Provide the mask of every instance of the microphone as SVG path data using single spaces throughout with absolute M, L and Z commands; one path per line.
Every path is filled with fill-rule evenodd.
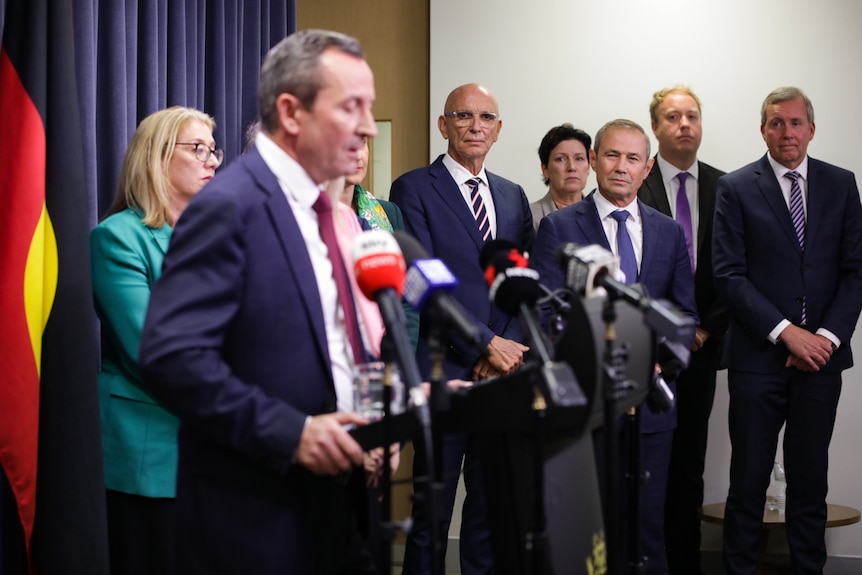
M 352 253 L 357 284 L 364 295 L 377 303 L 386 331 L 386 336 L 390 338 L 403 380 L 408 389 L 420 388 L 421 376 L 413 354 L 406 327 L 406 320 L 400 298 L 404 288 L 406 267 L 403 255 L 394 237 L 388 232 L 381 230 L 371 230 L 358 235 L 354 240 L 352 246 Z
M 494 239 L 486 242 L 480 253 L 479 264 L 485 271 L 485 276 L 490 288 L 489 294 L 492 302 L 510 315 L 515 315 L 521 300 L 533 306 L 540 298 L 547 297 L 553 304 L 555 311 L 566 315 L 570 310 L 570 304 L 540 283 L 538 272 L 529 267 L 528 256 L 521 253 L 519 247 L 513 241 L 502 239 Z
M 405 261 L 410 266 L 406 276 L 403 295 L 405 300 L 414 308 L 421 311 L 427 307 L 435 312 L 434 316 L 441 319 L 445 324 L 453 329 L 471 346 L 483 355 L 487 353 L 482 334 L 474 319 L 465 311 L 463 306 L 450 294 L 458 284 L 458 280 L 441 260 L 429 258 L 428 254 L 415 238 L 403 232 L 395 231 L 392 235 L 403 253 Z
M 619 265 L 619 258 L 609 251 L 596 244 L 586 246 L 582 246 L 572 243 L 564 243 L 559 246 L 555 255 L 555 260 L 565 273 L 565 284 L 575 292 L 589 298 L 606 295 L 602 285 L 603 278 L 608 276 L 619 281 L 622 277 Z
M 682 314 L 668 301 L 651 299 L 640 284 L 624 284 L 619 278 L 614 276 L 619 274 L 619 260 L 609 251 L 598 245 L 580 246 L 573 243 L 564 243 L 558 247 L 555 256 L 556 261 L 566 273 L 566 282 L 570 288 L 586 297 L 595 297 L 608 294 L 615 298 L 622 298 L 643 311 L 646 324 L 660 336 L 674 342 L 691 342 L 696 324 L 692 317 Z
M 485 277 L 489 284 L 489 297 L 494 304 L 509 314 L 518 316 L 524 331 L 531 350 L 538 358 L 540 365 L 538 376 L 543 383 L 554 405 L 572 407 L 585 406 L 587 401 L 570 366 L 564 362 L 554 362 L 535 316 L 534 307 L 536 303 L 548 290 L 539 283 L 539 273 L 528 266 L 528 261 L 514 243 L 503 240 L 488 241 L 480 254 L 480 263 L 485 264 Z

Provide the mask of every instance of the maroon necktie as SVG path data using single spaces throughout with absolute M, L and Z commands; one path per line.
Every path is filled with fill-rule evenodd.
M 333 275 L 337 289 L 338 299 L 342 309 L 347 333 L 353 353 L 354 362 L 358 364 L 364 362 L 363 346 L 357 316 L 355 305 L 348 276 L 337 241 L 334 225 L 332 203 L 325 192 L 321 192 L 313 207 L 318 216 L 320 234 L 327 248 L 333 271 Z

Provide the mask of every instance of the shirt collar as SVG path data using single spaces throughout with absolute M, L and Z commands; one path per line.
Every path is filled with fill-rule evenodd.
M 310 208 L 317 200 L 321 191 L 320 187 L 315 183 L 300 164 L 288 154 L 262 131 L 256 137 L 255 146 L 266 164 L 276 177 L 283 192 L 304 208 Z
M 793 170 L 791 170 L 779 163 L 768 153 L 767 154 L 768 160 L 778 180 L 781 181 L 785 174 L 791 171 L 795 171 L 800 174 L 802 179 L 807 182 L 807 173 L 809 161 L 807 154 L 803 159 L 801 163 Z
M 619 207 L 613 204 L 608 200 L 599 192 L 596 189 L 596 193 L 593 194 L 598 214 L 601 220 L 603 220 L 609 216 L 612 212 L 619 210 L 624 210 L 629 212 L 633 223 L 640 223 L 640 215 L 638 203 L 636 198 L 625 207 Z
M 682 170 L 676 167 L 666 160 L 659 154 L 656 155 L 656 160 L 659 166 L 662 179 L 666 189 L 670 188 L 669 183 L 675 179 L 680 172 L 687 172 L 694 181 L 698 181 L 699 175 L 699 166 L 696 160 L 689 168 Z
M 485 185 L 488 185 L 488 181 L 485 170 L 484 163 L 478 174 L 474 175 L 465 168 L 450 156 L 447 152 L 444 156 L 442 162 L 458 185 L 460 186 L 470 179 L 478 177 Z

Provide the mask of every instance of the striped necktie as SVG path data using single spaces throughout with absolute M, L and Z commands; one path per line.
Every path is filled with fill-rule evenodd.
M 479 178 L 468 179 L 466 183 L 470 189 L 470 194 L 471 204 L 474 216 L 477 222 L 480 233 L 482 235 L 483 241 L 487 241 L 491 235 L 490 223 L 488 217 L 487 211 L 481 194 L 479 190 L 479 186 L 481 181 Z
M 791 180 L 790 207 L 790 212 L 793 224 L 800 246 L 804 253 L 806 230 L 806 222 L 802 196 L 802 191 L 799 182 L 800 174 L 795 171 L 789 171 L 784 175 Z M 805 325 L 807 320 L 806 302 L 804 296 L 802 300 L 801 320 L 800 324 Z

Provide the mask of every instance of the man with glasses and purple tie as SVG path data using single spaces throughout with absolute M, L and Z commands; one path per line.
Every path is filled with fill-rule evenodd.
M 665 510 L 666 553 L 669 575 L 702 575 L 700 560 L 700 508 L 703 503 L 703 479 L 709 424 L 716 384 L 716 374 L 721 362 L 724 336 L 728 321 L 726 306 L 716 292 L 712 267 L 712 234 L 717 180 L 725 173 L 697 159 L 702 133 L 701 101 L 688 86 L 677 85 L 655 92 L 649 108 L 653 133 L 658 141 L 658 149 L 652 169 L 637 194 L 642 202 L 679 221 L 683 228 L 695 281 L 695 296 L 700 323 L 697 329 L 689 365 L 676 379 L 677 428 L 674 433 Z
M 493 238 L 511 240 L 523 251 L 529 251 L 534 235 L 529 203 L 522 187 L 485 169 L 485 158 L 498 137 L 502 124 L 496 98 L 488 89 L 477 84 L 466 84 L 450 92 L 438 121 L 439 132 L 448 142 L 448 150 L 431 164 L 402 175 L 392 185 L 389 198 L 402 209 L 406 230 L 417 238 L 431 257 L 441 259 L 460 282 L 452 294 L 475 318 L 488 351 L 486 356 L 451 340 L 443 365 L 446 377 L 477 381 L 510 373 L 519 367 L 528 348 L 520 343 L 521 335 L 517 320 L 489 302 L 488 286 L 479 263 L 479 254 L 486 241 Z M 439 535 L 445 543 L 462 461 L 466 492 L 461 521 L 461 573 L 468 575 L 493 573 L 493 560 L 476 447 L 464 433 L 444 436 L 442 472 L 445 480 L 444 507 L 445 520 Z M 421 506 L 414 505 L 414 527 L 408 538 L 404 563 L 404 575 L 429 574 L 431 569 L 430 524 Z M 431 359 L 429 354 L 427 318 L 421 318 L 417 360 L 424 377 L 430 377 Z M 423 446 L 417 442 L 413 476 L 427 475 L 424 465 Z
M 637 192 L 653 165 L 649 140 L 640 125 L 629 120 L 619 119 L 607 123 L 598 131 L 590 157 L 591 168 L 596 172 L 597 189 L 579 202 L 547 215 L 540 223 L 530 263 L 540 274 L 543 283 L 551 290 L 564 286 L 564 275 L 556 260 L 557 246 L 569 242 L 581 245 L 597 244 L 619 256 L 626 283 L 640 283 L 651 297 L 670 301 L 682 311 L 696 319 L 693 277 L 684 233 L 680 223 L 637 200 Z M 645 559 L 645 575 L 664 575 L 664 505 L 676 410 L 658 415 L 640 407 L 641 475 L 648 478 L 642 486 L 640 517 L 640 543 Z M 595 449 L 599 461 L 603 453 L 601 446 L 596 444 Z M 604 462 L 597 461 L 600 479 Z M 604 492 L 603 496 L 620 497 L 621 493 L 611 494 Z M 606 422 L 605 429 L 615 424 Z M 595 437 L 601 442 L 601 432 Z
M 841 388 L 841 372 L 853 364 L 850 342 L 862 305 L 862 209 L 854 173 L 807 156 L 807 148 L 815 133 L 814 112 L 810 99 L 798 88 L 781 87 L 768 94 L 762 105 L 760 130 L 769 152 L 760 159 L 721 178 L 718 183 L 713 249 L 714 271 L 719 293 L 726 300 L 731 319 L 728 336 L 729 428 L 732 447 L 729 488 L 724 521 L 724 565 L 727 575 L 753 574 L 758 564 L 763 510 L 780 431 L 784 425 L 783 457 L 787 483 L 786 532 L 794 574 L 822 574 L 826 559 L 825 537 L 828 454 Z

